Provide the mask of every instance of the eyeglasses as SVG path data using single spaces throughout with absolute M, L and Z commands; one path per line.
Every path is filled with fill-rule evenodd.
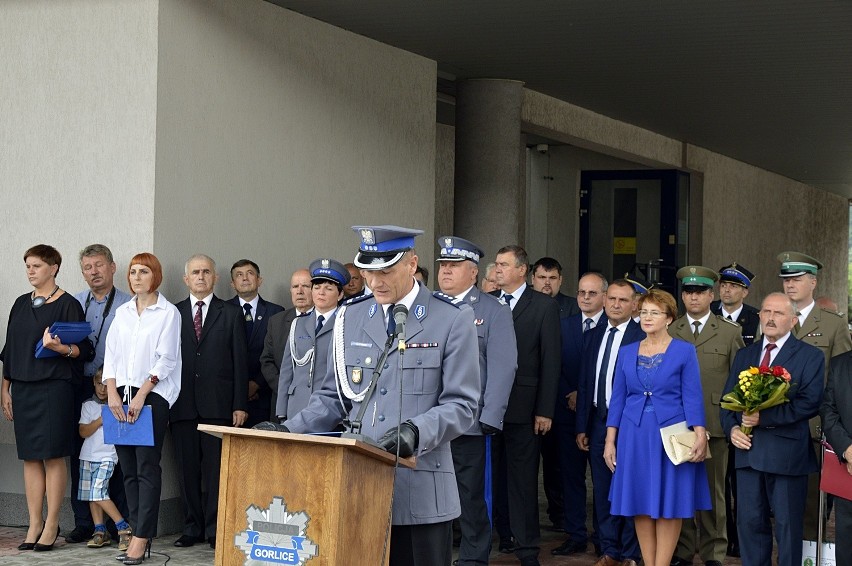
M 639 316 L 642 317 L 648 317 L 657 318 L 663 316 L 665 316 L 666 313 L 659 311 L 640 310 L 639 312 Z
M 577 292 L 579 296 L 584 296 L 588 297 L 593 298 L 599 295 L 600 293 L 596 291 L 585 291 L 581 290 Z

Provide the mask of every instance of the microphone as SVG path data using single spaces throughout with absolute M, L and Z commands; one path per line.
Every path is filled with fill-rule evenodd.
M 396 304 L 393 309 L 392 314 L 396 327 L 396 334 L 398 338 L 398 348 L 400 352 L 404 352 L 406 338 L 405 325 L 408 315 L 408 308 L 403 304 Z

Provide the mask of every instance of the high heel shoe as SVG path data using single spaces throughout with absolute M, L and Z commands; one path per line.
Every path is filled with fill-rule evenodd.
M 60 528 L 58 525 L 57 528 L 56 535 L 53 541 L 49 544 L 43 544 L 36 542 L 34 546 L 33 550 L 37 552 L 49 551 L 53 550 L 54 545 L 59 536 L 60 532 Z
M 147 539 L 145 547 L 141 556 L 137 557 L 132 557 L 126 554 L 123 563 L 125 566 L 141 565 L 146 558 L 150 558 L 152 539 Z
M 36 544 L 38 540 L 41 536 L 44 530 L 44 524 L 43 522 L 42 530 L 36 538 L 36 542 L 27 542 L 26 540 L 20 544 L 17 548 L 20 551 L 29 551 L 34 550 Z

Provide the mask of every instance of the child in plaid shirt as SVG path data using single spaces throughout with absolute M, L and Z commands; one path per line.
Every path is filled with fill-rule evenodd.
M 86 546 L 96 548 L 111 545 L 111 540 L 104 523 L 104 512 L 114 521 L 119 535 L 119 550 L 127 550 L 131 534 L 131 528 L 109 497 L 108 488 L 117 460 L 117 454 L 114 446 L 105 444 L 100 410 L 107 400 L 107 389 L 102 380 L 102 368 L 98 368 L 93 377 L 95 396 L 85 402 L 82 407 L 79 428 L 80 435 L 85 439 L 80 454 L 80 476 L 78 490 L 78 498 L 82 501 L 89 501 L 90 510 L 95 526 L 94 535 Z

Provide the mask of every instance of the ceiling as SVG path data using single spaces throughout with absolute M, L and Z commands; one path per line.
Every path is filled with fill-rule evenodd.
M 852 2 L 804 0 L 609 0 L 489 0 L 360 0 L 356 1 L 272 0 L 274 4 L 437 61 L 441 78 L 491 77 L 523 80 L 529 88 L 597 112 L 708 149 L 809 184 L 852 198 Z

